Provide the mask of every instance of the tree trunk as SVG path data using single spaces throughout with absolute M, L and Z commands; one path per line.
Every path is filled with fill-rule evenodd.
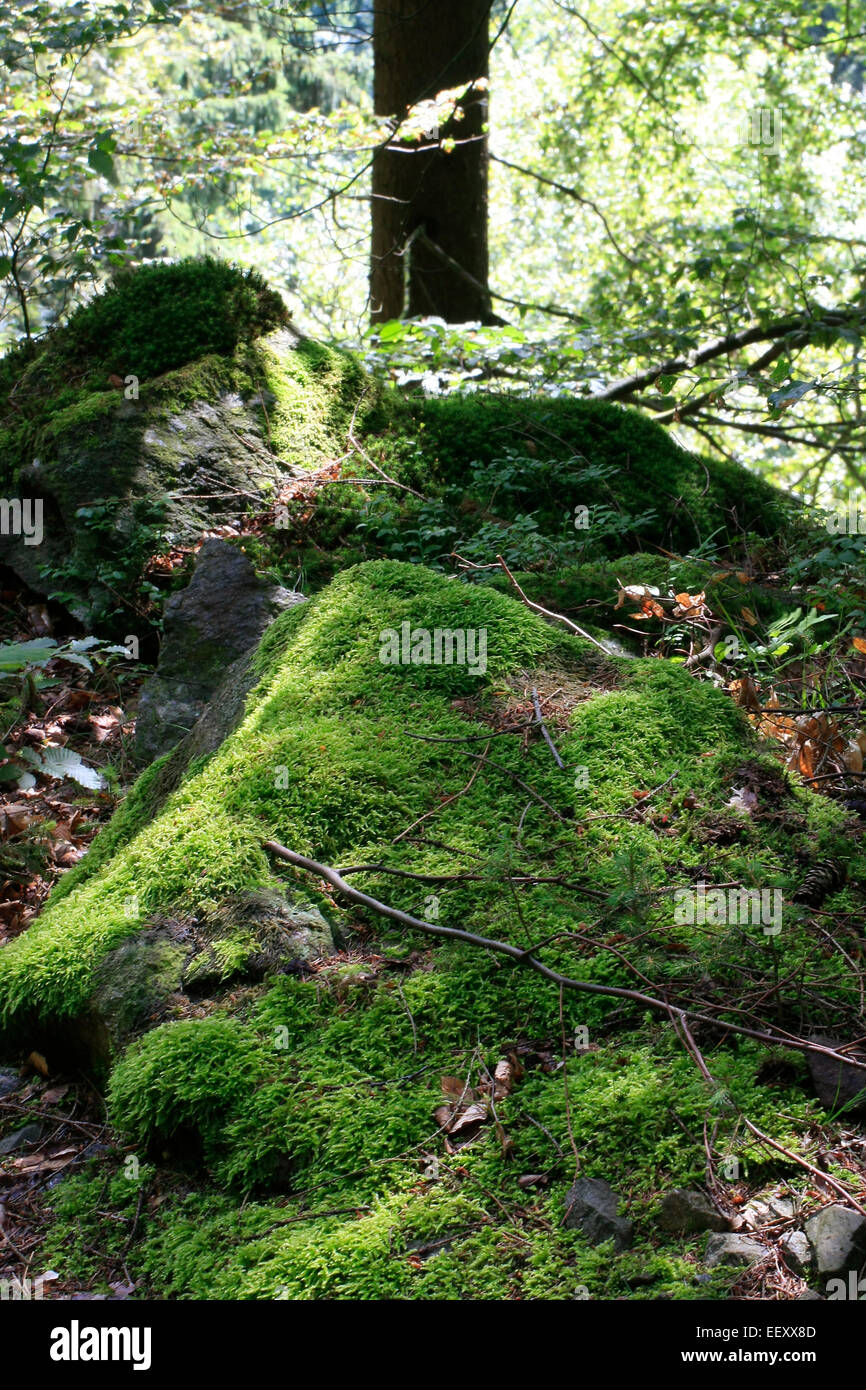
M 371 318 L 374 323 L 414 315 L 436 315 L 450 322 L 491 321 L 488 289 L 486 91 L 468 93 L 461 118 L 439 129 L 438 138 L 377 150 L 373 162 Z M 378 0 L 374 12 L 374 102 L 376 114 L 402 117 L 408 107 L 440 92 L 488 76 L 488 19 L 491 0 Z M 418 228 L 466 273 L 465 278 L 426 242 L 408 240 Z M 459 142 L 450 154 L 442 151 L 438 141 L 449 137 Z

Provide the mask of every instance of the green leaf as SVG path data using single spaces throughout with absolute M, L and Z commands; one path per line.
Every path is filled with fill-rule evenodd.
M 96 172 L 113 184 L 117 183 L 117 178 L 113 159 L 109 153 L 103 149 L 96 147 L 89 151 L 87 157 L 89 166 Z
M 105 779 L 97 770 L 84 763 L 77 753 L 67 748 L 47 747 L 38 754 L 29 749 L 22 749 L 21 755 L 44 775 L 57 778 L 70 778 L 91 791 L 105 788 Z
M 405 324 L 398 320 L 393 320 L 386 323 L 378 330 L 378 334 L 380 342 L 397 342 L 406 336 L 407 329 Z
M 27 642 L 0 645 L 0 672 L 15 672 L 24 670 L 29 665 L 40 665 L 51 659 L 58 644 L 52 639 L 35 639 Z
M 767 398 L 769 405 L 777 408 L 797 401 L 810 391 L 817 389 L 818 382 L 793 381 L 787 386 L 770 393 Z

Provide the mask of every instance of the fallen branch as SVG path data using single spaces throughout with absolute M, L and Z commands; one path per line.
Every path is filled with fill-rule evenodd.
M 264 849 L 294 866 L 323 879 L 349 900 L 379 915 L 430 935 L 463 942 L 507 957 L 520 965 L 533 970 L 559 987 L 577 992 L 627 1000 L 670 1016 L 673 1007 L 678 1019 L 701 1023 L 775 1046 L 824 1056 L 850 1067 L 866 1071 L 866 1062 L 848 1057 L 836 1050 L 805 1039 L 750 1028 L 694 1010 L 671 1005 L 669 1001 L 629 988 L 580 980 L 561 974 L 521 948 L 493 938 L 488 938 L 466 930 L 428 922 L 382 902 L 353 887 L 332 867 L 301 855 L 273 840 L 262 841 Z

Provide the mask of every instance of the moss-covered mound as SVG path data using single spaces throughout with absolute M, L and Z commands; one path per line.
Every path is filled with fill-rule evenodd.
M 140 379 L 150 379 L 209 354 L 229 355 L 239 343 L 256 339 L 290 321 L 283 299 L 253 270 L 244 271 L 212 257 L 121 271 L 106 290 L 76 312 L 50 340 L 50 353 L 56 360 L 94 373 L 134 374 Z
M 259 277 L 208 259 L 129 272 L 27 354 L 13 353 L 0 363 L 0 493 L 41 503 L 41 537 L 37 545 L 17 534 L 0 535 L 0 557 L 34 589 L 63 601 L 91 629 L 114 618 L 128 628 L 132 612 L 141 615 L 141 583 L 148 559 L 168 543 L 195 541 L 204 531 L 272 498 L 280 482 L 294 472 L 317 468 L 343 451 L 347 427 L 368 384 L 359 366 L 347 355 L 300 336 L 290 327 L 282 301 Z
M 221 936 L 222 966 L 200 992 L 190 980 L 167 996 L 159 1025 L 115 1052 L 108 1085 L 111 1118 L 128 1144 L 107 1200 L 108 1169 L 60 1184 L 53 1259 L 86 1273 L 93 1250 L 119 1238 L 110 1216 L 138 1213 L 136 1242 L 123 1255 L 140 1288 L 158 1297 L 254 1298 L 637 1297 L 713 1297 L 729 1287 L 730 1271 L 706 1276 L 694 1262 L 703 1242 L 659 1231 L 652 1214 L 663 1188 L 703 1181 L 703 1122 L 712 1115 L 717 1149 L 758 1174 L 763 1160 L 738 1113 L 790 1146 L 810 1113 L 799 1059 L 780 1067 L 758 1042 L 694 1021 L 693 1031 L 715 1078 L 709 1086 L 660 1009 L 617 997 L 559 989 L 520 962 L 459 940 L 439 940 L 346 899 L 264 849 L 266 839 L 341 870 L 346 881 L 413 917 L 504 942 L 577 981 L 701 998 L 703 1010 L 742 1022 L 743 995 L 772 997 L 772 1023 L 794 1029 L 856 1017 L 860 996 L 844 954 L 828 951 L 813 989 L 815 942 L 806 911 L 793 903 L 801 852 L 852 859 L 843 813 L 794 787 L 757 753 L 749 726 L 725 694 L 663 661 L 614 661 L 540 620 L 508 595 L 391 560 L 355 567 L 269 628 L 256 657 L 257 680 L 240 723 L 222 745 L 165 781 L 165 763 L 145 772 L 116 818 L 28 932 L 0 952 L 0 1005 L 6 1040 L 61 1056 L 94 1006 L 108 957 L 141 933 L 217 920 L 225 902 L 256 893 L 308 899 L 339 932 L 345 947 L 290 973 L 243 974 L 255 937 Z M 572 1142 L 585 1174 L 610 1180 L 636 1224 L 634 1249 L 616 1257 L 561 1223 L 573 1167 Z M 782 931 L 768 934 L 761 921 L 682 923 L 671 894 L 703 880 L 781 893 Z M 463 657 L 436 662 L 436 631 L 463 635 Z M 532 725 L 535 689 L 564 767 Z M 855 880 L 846 890 L 852 911 L 861 900 Z
M 552 602 L 558 590 L 584 587 L 575 571 L 642 550 L 664 567 L 666 558 L 690 553 L 707 559 L 747 548 L 757 557 L 790 533 L 799 508 L 794 499 L 727 460 L 704 460 L 682 449 L 671 435 L 635 411 L 602 402 L 513 398 L 480 394 L 419 401 L 386 394 L 369 414 L 362 448 L 343 469 L 354 481 L 343 486 L 331 477 L 318 495 L 305 492 L 289 502 L 283 525 L 263 548 L 263 558 L 287 570 L 302 570 L 314 584 L 356 561 L 389 556 L 451 571 L 454 553 L 475 564 L 488 564 L 500 553 L 512 569 L 527 575 L 536 594 Z

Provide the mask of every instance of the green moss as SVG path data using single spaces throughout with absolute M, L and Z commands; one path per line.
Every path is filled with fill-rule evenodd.
M 377 390 L 357 361 L 345 352 L 306 339 L 300 341 L 292 354 L 279 354 L 266 342 L 256 347 L 258 373 L 274 397 L 268 424 L 271 445 L 285 462 L 311 471 L 345 452 L 348 428 L 357 410 L 356 428 L 361 430 Z
M 790 529 L 798 510 L 795 500 L 733 464 L 690 455 L 652 421 L 610 403 L 567 400 L 529 401 L 483 394 L 418 401 L 387 393 L 371 399 L 363 439 L 365 455 L 352 458 L 351 475 L 371 478 L 369 487 L 331 483 L 317 495 L 313 512 L 305 496 L 289 506 L 288 524 L 258 543 L 260 564 L 287 574 L 301 569 L 317 585 L 357 560 L 390 557 L 450 571 L 453 551 L 484 566 L 502 553 L 512 570 L 530 574 L 529 593 L 561 608 L 592 601 L 610 602 L 617 575 L 624 583 L 725 584 L 711 558 L 721 556 L 730 572 L 730 554 L 742 554 L 744 537 L 753 552 L 760 537 L 771 550 Z M 778 609 L 772 595 L 754 587 L 748 600 L 762 616 Z M 736 602 L 735 616 L 744 601 L 734 574 L 725 590 L 715 586 L 713 596 Z M 384 487 L 370 460 L 406 490 Z M 619 559 L 631 552 L 630 573 L 620 573 Z M 668 560 L 668 552 L 696 553 L 685 561 Z M 501 575 L 485 581 L 502 584 Z
M 726 694 L 659 660 L 612 662 L 542 621 L 508 595 L 390 560 L 359 566 L 271 625 L 255 656 L 256 681 L 238 728 L 214 754 L 191 762 L 163 802 L 155 795 L 169 764 L 149 769 L 80 868 L 27 933 L 0 951 L 0 995 L 5 1023 L 39 1042 L 38 1018 L 55 1026 L 87 1005 L 106 952 L 156 914 L 217 916 L 235 892 L 310 889 L 310 880 L 264 854 L 265 837 L 337 866 L 376 864 L 425 876 L 472 874 L 436 882 L 369 869 L 353 881 L 395 907 L 520 945 L 545 939 L 544 962 L 588 983 L 633 984 L 619 951 L 662 987 L 724 987 L 737 1000 L 741 969 L 773 991 L 780 1018 L 801 1015 L 799 984 L 815 950 L 807 915 L 789 901 L 799 871 L 794 855 L 817 835 L 826 854 L 848 850 L 841 813 L 788 786 Z M 143 1218 L 133 1261 L 136 1277 L 160 1298 L 570 1298 L 724 1297 L 731 1272 L 695 1284 L 697 1245 L 659 1234 L 652 1218 L 663 1188 L 702 1181 L 704 1117 L 718 1121 L 718 1146 L 759 1175 L 761 1158 L 739 1122 L 739 1110 L 791 1148 L 812 1114 L 796 1075 L 759 1080 L 764 1053 L 756 1044 L 721 1036 L 702 1040 L 716 1082 L 708 1087 L 663 1016 L 622 1000 L 565 992 L 516 964 L 457 942 L 436 942 L 355 905 L 330 908 L 351 944 L 348 956 L 318 962 L 313 977 L 277 976 L 239 998 L 224 991 L 216 1014 L 162 1025 L 129 1048 L 114 1068 L 108 1089 L 112 1123 L 140 1161 L 158 1159 L 165 1189 Z M 675 924 L 669 890 L 709 876 L 784 888 L 785 928 L 777 941 L 756 925 L 693 931 Z M 586 1174 L 606 1177 L 622 1196 L 636 1232 L 634 1249 L 617 1260 L 561 1226 L 573 1136 Z M 523 1073 L 496 1108 L 503 1135 L 489 1122 L 469 1145 L 447 1153 L 436 1117 L 443 1076 L 473 1084 L 510 1053 L 522 1058 Z M 382 664 L 383 633 L 403 626 L 487 629 L 487 668 Z M 561 687 L 584 692 L 553 728 L 564 771 L 540 738 L 492 737 L 508 704 L 537 682 L 549 693 Z M 766 784 L 775 819 L 740 818 L 725 843 L 712 838 L 735 785 Z M 857 986 L 838 954 L 822 962 L 822 991 L 830 1004 L 857 1008 Z M 87 1179 L 77 1190 L 87 1230 L 103 1218 Z M 649 814 L 634 816 L 635 791 L 658 789 Z M 507 890 L 508 874 L 548 879 Z M 590 1049 L 577 1056 L 570 1043 L 585 1028 Z M 130 894 L 139 898 L 139 922 L 123 915 Z M 542 1175 L 537 1190 L 520 1186 L 524 1174 Z M 250 945 L 229 935 L 228 955 Z
M 220 1151 L 226 1121 L 266 1074 L 266 1058 L 260 1043 L 236 1021 L 227 1017 L 162 1025 L 131 1046 L 112 1074 L 108 1101 L 117 1123 L 131 1141 L 153 1151 L 163 1144 L 196 1141 L 207 1161 Z
M 51 352 L 69 361 L 97 364 L 102 373 L 133 374 L 142 379 L 156 376 L 211 353 L 228 354 L 242 341 L 253 339 L 289 320 L 282 300 L 255 271 L 247 271 L 208 257 L 171 264 L 155 263 L 145 267 L 120 272 L 109 287 L 88 304 L 79 308 L 51 340 Z

